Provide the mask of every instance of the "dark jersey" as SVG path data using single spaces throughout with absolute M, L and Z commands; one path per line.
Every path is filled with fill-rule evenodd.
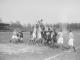
M 44 38 L 45 40 L 46 36 L 46 31 L 42 31 L 41 34 L 42 38 Z
M 57 33 L 55 31 L 54 34 L 52 38 L 54 41 L 55 42 L 57 42 Z
M 23 33 L 21 32 L 19 32 L 21 38 L 23 38 Z

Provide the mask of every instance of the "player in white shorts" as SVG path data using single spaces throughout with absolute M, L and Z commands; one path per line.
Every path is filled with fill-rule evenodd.
M 57 43 L 59 44 L 63 44 L 63 33 L 61 32 L 58 33 L 59 37 L 58 35 L 58 39 Z
M 57 39 L 58 46 L 62 48 L 63 50 L 63 34 L 61 30 L 58 34 L 58 41 Z
M 68 43 L 69 47 L 74 49 L 74 51 L 76 51 L 74 45 L 74 37 L 72 31 L 70 29 L 69 34 L 69 38 Z

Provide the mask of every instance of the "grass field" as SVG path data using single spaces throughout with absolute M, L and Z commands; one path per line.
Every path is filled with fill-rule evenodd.
M 35 46 L 29 45 L 27 44 L 30 39 L 29 33 L 25 32 L 24 33 L 24 43 L 23 44 L 19 44 L 15 45 L 16 44 L 10 44 L 9 41 L 11 37 L 12 33 L 10 32 L 0 32 L 0 60 L 80 60 L 80 47 L 79 49 L 80 43 L 80 32 L 74 32 L 75 38 L 74 36 L 75 40 L 74 43 L 76 47 L 77 51 L 78 52 L 73 52 L 73 50 L 72 49 L 68 50 L 64 49 L 66 50 L 59 49 L 61 48 L 55 49 L 57 48 L 51 48 L 43 46 L 38 47 L 40 46 Z

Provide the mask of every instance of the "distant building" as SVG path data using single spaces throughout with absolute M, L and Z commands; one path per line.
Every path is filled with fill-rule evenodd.
M 10 24 L 4 23 L 0 23 L 0 31 L 10 31 Z

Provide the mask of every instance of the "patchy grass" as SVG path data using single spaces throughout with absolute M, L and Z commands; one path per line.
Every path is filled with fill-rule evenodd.
M 44 50 L 48 50 L 47 49 L 46 47 L 32 46 L 23 44 L 17 44 L 19 45 L 13 44 L 0 44 L 0 52 L 2 52 L 4 54 L 18 54 L 27 52 L 36 53 L 40 53 Z
M 53 49 L 48 47 L 40 46 L 35 46 L 29 45 L 27 44 L 30 39 L 29 33 L 25 32 L 24 33 L 24 43 L 22 44 L 10 44 L 9 41 L 11 37 L 12 33 L 10 32 L 0 32 L 0 60 L 43 60 L 49 57 L 54 56 L 57 54 L 59 54 L 59 53 L 64 51 L 58 48 L 58 49 L 53 48 Z M 69 53 L 65 53 L 55 58 L 57 59 L 54 60 L 77 60 L 75 59 L 80 60 L 80 49 L 77 49 L 77 53 L 76 54 L 73 52 Z M 74 39 L 75 39 L 74 43 L 76 47 L 80 46 L 80 32 L 74 32 Z

